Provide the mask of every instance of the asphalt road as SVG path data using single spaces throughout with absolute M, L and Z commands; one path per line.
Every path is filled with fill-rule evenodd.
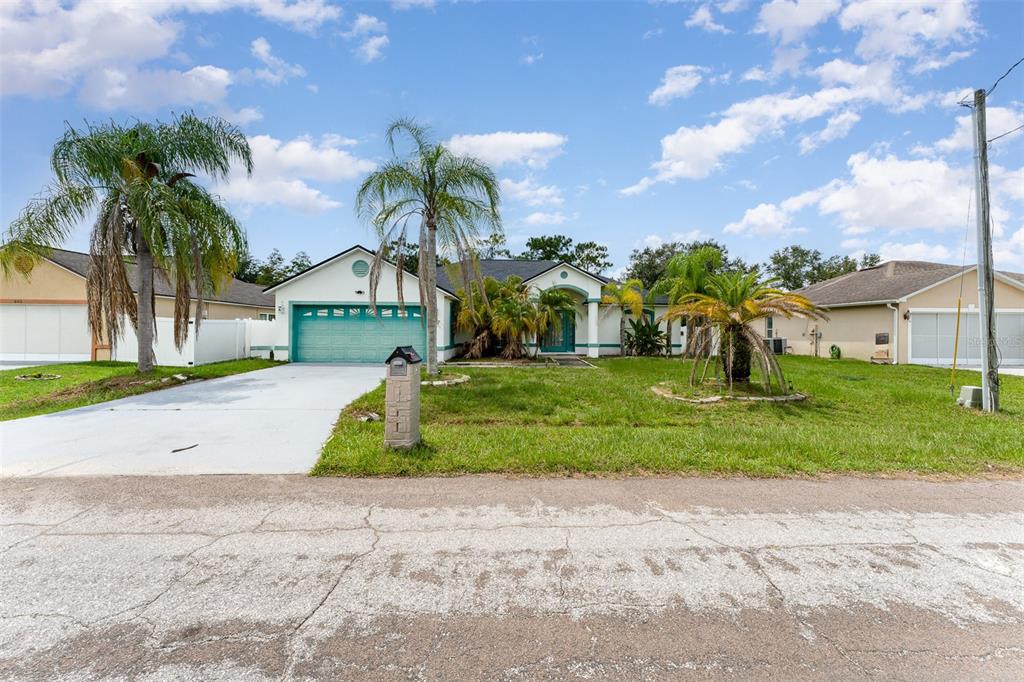
M 6 479 L 0 483 L 0 679 L 58 679 L 594 679 L 1020 679 L 1024 658 L 1024 481 L 927 482 L 850 479 L 803 481 L 688 479 L 567 480 L 484 477 L 397 480 L 309 479 L 299 476 Z

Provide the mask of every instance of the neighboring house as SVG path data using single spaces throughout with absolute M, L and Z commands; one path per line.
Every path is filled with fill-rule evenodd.
M 918 261 L 890 261 L 882 264 L 811 285 L 797 291 L 827 311 L 830 321 L 776 318 L 767 320 L 759 331 L 766 336 L 785 340 L 776 342 L 795 354 L 828 356 L 831 345 L 839 346 L 843 356 L 880 362 L 949 365 L 953 363 L 957 302 L 962 293 L 962 301 L 957 363 L 964 366 L 980 365 L 981 350 L 976 266 L 965 267 Z M 999 271 L 995 273 L 996 332 L 1003 365 L 1024 365 L 1024 274 Z
M 385 262 L 377 290 L 377 316 L 369 313 L 369 273 L 374 251 L 355 245 L 265 290 L 276 297 L 277 324 L 275 350 L 278 358 L 301 362 L 382 362 L 397 345 L 412 345 L 425 356 L 426 328 L 420 303 L 418 277 L 402 272 L 405 310 L 399 309 L 396 265 Z M 602 286 L 609 280 L 567 264 L 550 261 L 493 260 L 479 260 L 481 275 L 501 280 L 516 274 L 537 291 L 555 287 L 570 291 L 577 302 L 577 316 L 546 335 L 540 353 L 584 354 L 591 357 L 619 353 L 618 332 L 619 313 L 600 304 Z M 459 285 L 450 281 L 443 268 L 439 268 L 436 295 L 438 307 L 437 334 L 440 361 L 455 357 L 468 335 L 455 329 L 454 318 L 459 303 L 456 295 Z M 674 347 L 681 348 L 678 323 L 673 326 Z M 664 313 L 664 305 L 651 309 L 652 316 Z
M 0 360 L 35 361 L 61 361 L 104 360 L 110 358 L 110 347 L 106 339 L 93 337 L 88 325 L 86 294 L 86 279 L 90 258 L 88 254 L 54 248 L 47 258 L 38 263 L 27 277 L 15 274 L 8 278 L 0 278 Z M 263 287 L 233 279 L 204 303 L 204 319 L 274 319 L 274 298 L 263 293 Z M 173 315 L 174 289 L 159 273 L 155 278 L 156 318 L 168 318 Z M 134 285 L 137 280 L 133 266 L 129 266 L 129 279 Z

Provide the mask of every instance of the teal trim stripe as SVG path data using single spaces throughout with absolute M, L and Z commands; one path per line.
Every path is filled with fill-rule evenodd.
M 616 343 L 601 343 L 583 344 L 577 343 L 576 346 L 578 348 L 592 348 L 596 347 L 601 348 L 618 348 L 621 346 Z
M 280 350 L 287 351 L 290 347 L 286 345 L 277 345 L 273 346 L 265 345 L 254 345 L 249 347 L 252 350 Z
M 599 303 L 601 302 L 601 298 L 589 298 L 585 300 L 588 303 Z

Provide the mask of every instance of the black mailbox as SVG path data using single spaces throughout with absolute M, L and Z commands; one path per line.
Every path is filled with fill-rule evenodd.
M 398 346 L 385 361 L 385 364 L 391 364 L 394 359 L 402 359 L 408 364 L 416 364 L 422 362 L 422 359 L 413 346 Z

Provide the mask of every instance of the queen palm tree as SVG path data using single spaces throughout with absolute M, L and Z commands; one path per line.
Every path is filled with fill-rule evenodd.
M 626 318 L 627 312 L 632 313 L 634 317 L 642 317 L 644 304 L 643 285 L 640 280 L 633 278 L 620 283 L 612 282 L 605 284 L 602 290 L 602 296 L 601 303 L 606 304 L 605 314 L 616 309 L 620 310 L 619 330 L 620 354 L 625 356 L 627 352 L 626 343 Z
M 415 220 L 413 227 L 418 230 L 419 257 L 418 270 L 420 300 L 426 309 L 428 374 L 437 374 L 437 326 L 436 273 L 438 244 L 463 264 L 464 285 L 467 291 L 475 271 L 481 293 L 485 290 L 477 268 L 470 267 L 481 226 L 500 231 L 499 186 L 494 172 L 482 162 L 471 157 L 455 155 L 443 145 L 434 141 L 426 128 L 409 119 L 399 119 L 387 129 L 386 140 L 394 157 L 366 178 L 357 192 L 356 205 L 357 214 L 374 226 L 382 245 L 373 261 L 370 274 L 370 306 L 375 308 L 377 287 L 382 270 L 384 245 L 395 244 L 399 259 L 396 270 L 400 306 L 404 306 L 402 253 L 410 235 L 409 222 Z M 396 143 L 399 137 L 407 137 L 414 147 L 409 155 L 399 158 Z
M 0 263 L 6 275 L 13 267 L 26 274 L 50 249 L 65 243 L 78 223 L 97 212 L 90 236 L 90 263 L 87 274 L 88 321 L 95 335 L 105 334 L 114 347 L 127 320 L 137 332 L 139 372 L 152 370 L 155 329 L 154 277 L 157 272 L 175 288 L 174 341 L 180 350 L 188 335 L 191 299 L 195 297 L 195 331 L 199 331 L 205 294 L 217 291 L 230 277 L 246 245 L 243 229 L 221 202 L 191 178 L 199 172 L 215 180 L 227 177 L 234 163 L 240 163 L 248 174 L 252 171 L 252 154 L 244 133 L 219 119 L 202 119 L 187 113 L 168 122 L 89 125 L 82 131 L 69 126 L 52 150 L 51 165 L 55 180 L 40 197 L 34 198 L 8 228 L 0 255 Z M 132 291 L 129 265 L 133 259 L 137 268 L 136 293 Z
M 697 332 L 703 336 L 695 357 L 704 359 L 704 375 L 713 353 L 712 332 L 718 332 L 719 348 L 730 388 L 736 382 L 749 382 L 752 356 L 757 359 L 761 369 L 766 392 L 771 392 L 771 376 L 775 377 L 779 390 L 784 390 L 786 385 L 781 366 L 752 325 L 754 321 L 776 315 L 789 319 L 795 316 L 813 319 L 827 319 L 826 315 L 805 297 L 774 287 L 779 279 L 761 280 L 757 272 L 736 271 L 707 277 L 706 293 L 693 293 L 683 296 L 680 302 L 668 311 L 666 318 L 695 317 L 699 319 Z M 694 382 L 699 362 L 694 362 L 689 381 Z
M 563 317 L 571 314 L 574 318 L 577 312 L 575 301 L 570 293 L 562 289 L 551 288 L 540 292 L 533 299 L 533 303 L 535 318 L 535 329 L 536 349 L 539 353 L 543 338 L 549 329 L 560 331 Z
M 722 268 L 724 259 L 720 250 L 710 246 L 703 246 L 692 251 L 675 255 L 669 261 L 662 276 L 655 282 L 648 295 L 652 297 L 665 296 L 669 306 L 677 305 L 688 294 L 703 294 L 710 275 Z M 688 316 L 685 320 L 686 328 L 686 346 L 683 352 L 683 357 L 693 357 L 698 341 L 695 332 L 697 319 Z M 671 339 L 671 319 L 666 318 L 669 339 Z

